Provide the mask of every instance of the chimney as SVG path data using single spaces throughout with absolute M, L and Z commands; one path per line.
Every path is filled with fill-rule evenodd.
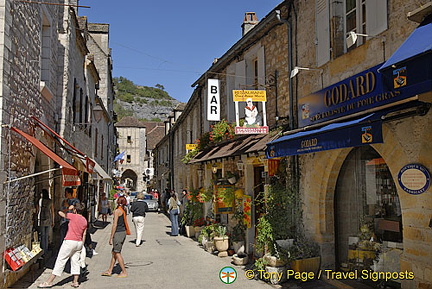
M 258 19 L 255 12 L 246 12 L 245 15 L 243 23 L 241 27 L 242 27 L 242 36 L 243 36 L 249 31 L 257 24 L 259 23 Z

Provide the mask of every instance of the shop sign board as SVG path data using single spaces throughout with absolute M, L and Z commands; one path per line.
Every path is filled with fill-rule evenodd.
M 415 71 L 415 68 L 404 67 L 393 73 L 396 75 L 391 75 L 390 81 L 377 70 L 383 65 L 380 64 L 318 91 L 302 97 L 298 101 L 298 111 L 299 127 L 303 127 L 314 124 L 320 123 L 385 105 L 408 98 L 414 95 L 427 91 L 428 83 L 430 91 L 430 82 L 417 83 L 416 77 L 410 76 L 409 72 Z M 389 86 L 386 82 L 390 82 Z M 396 83 L 399 85 L 392 85 Z
M 220 97 L 219 84 L 219 80 L 217 79 L 208 79 L 207 100 L 207 120 L 210 121 L 220 121 Z
M 421 194 L 427 191 L 430 185 L 430 180 L 431 176 L 427 168 L 420 164 L 408 164 L 403 167 L 399 172 L 398 176 L 398 180 L 401 187 L 404 191 L 410 194 L 415 195 Z
M 235 134 L 268 134 L 269 129 L 268 129 L 266 117 L 266 90 L 233 90 L 233 100 L 235 104 L 236 121 Z M 244 123 L 240 126 L 240 119 L 244 119 Z
M 193 150 L 197 148 L 197 144 L 186 144 L 186 150 Z

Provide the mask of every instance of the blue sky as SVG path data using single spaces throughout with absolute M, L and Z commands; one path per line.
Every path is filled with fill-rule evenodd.
M 234 44 L 241 38 L 241 26 L 245 12 L 255 12 L 260 20 L 279 4 L 282 0 L 221 0 L 215 1 L 201 0 L 173 1 L 175 0 L 159 1 L 138 0 L 128 1 L 100 0 L 80 0 L 78 4 L 92 8 L 79 8 L 79 16 L 88 16 L 88 21 L 92 23 L 110 23 L 110 45 L 114 64 L 113 77 L 123 76 L 139 85 L 154 87 L 157 83 L 163 85 L 171 97 L 186 103 L 194 90 L 191 86 L 211 65 L 214 58 L 220 57 Z

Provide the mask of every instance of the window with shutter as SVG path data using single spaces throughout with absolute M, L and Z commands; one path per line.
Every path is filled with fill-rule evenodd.
M 317 67 L 321 66 L 330 60 L 330 24 L 329 9 L 328 0 L 316 0 L 316 53 Z
M 356 43 L 348 49 L 346 41 L 348 34 L 351 32 L 367 35 L 371 37 L 375 36 L 387 29 L 387 1 L 385 0 L 378 1 L 374 0 L 349 0 L 341 1 L 331 0 L 331 37 L 332 57 L 334 58 L 338 57 L 351 50 L 365 43 L 366 39 L 362 36 L 358 36 Z M 318 18 L 319 10 L 323 8 L 318 5 L 318 2 L 325 1 L 323 2 L 329 3 L 325 0 L 317 0 L 317 21 L 318 28 L 321 25 Z
M 246 67 L 244 59 L 243 61 L 241 61 L 237 62 L 236 66 L 235 79 L 235 89 L 244 89 L 246 84 Z
M 258 89 L 263 89 L 265 86 L 265 77 L 266 79 L 265 70 L 265 54 L 264 47 L 261 47 L 258 52 L 257 54 L 258 56 L 257 61 L 257 65 L 258 85 Z

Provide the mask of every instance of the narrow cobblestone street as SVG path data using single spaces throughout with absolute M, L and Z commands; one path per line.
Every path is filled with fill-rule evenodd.
M 80 288 L 87 289 L 112 288 L 178 288 L 208 288 L 221 288 L 221 286 L 229 286 L 233 288 L 337 288 L 323 281 L 306 282 L 302 284 L 287 282 L 282 286 L 269 284 L 259 280 L 248 280 L 245 276 L 243 267 L 231 265 L 231 257 L 220 258 L 207 252 L 198 246 L 197 242 L 189 238 L 182 236 L 172 237 L 168 235 L 170 228 L 169 220 L 164 214 L 148 213 L 145 220 L 144 241 L 140 247 L 136 247 L 134 243 L 135 237 L 135 231 L 129 215 L 132 235 L 127 237 L 122 253 L 128 268 L 128 278 L 116 278 L 116 273 L 111 277 L 105 277 L 101 275 L 109 266 L 111 247 L 108 243 L 111 223 L 104 228 L 98 229 L 92 236 L 92 240 L 97 243 L 96 250 L 99 254 L 87 259 L 89 273 L 86 280 L 82 280 Z M 27 274 L 23 279 L 10 288 L 37 288 L 37 285 L 46 280 L 51 273 L 53 264 L 48 264 L 46 269 L 35 276 L 35 281 L 31 281 L 31 274 Z M 226 266 L 231 266 L 235 268 L 238 276 L 236 281 L 230 285 L 223 284 L 219 278 L 219 271 Z M 54 288 L 70 288 L 72 277 L 65 272 L 62 277 L 56 279 Z M 116 266 L 113 273 L 119 272 L 120 268 Z

